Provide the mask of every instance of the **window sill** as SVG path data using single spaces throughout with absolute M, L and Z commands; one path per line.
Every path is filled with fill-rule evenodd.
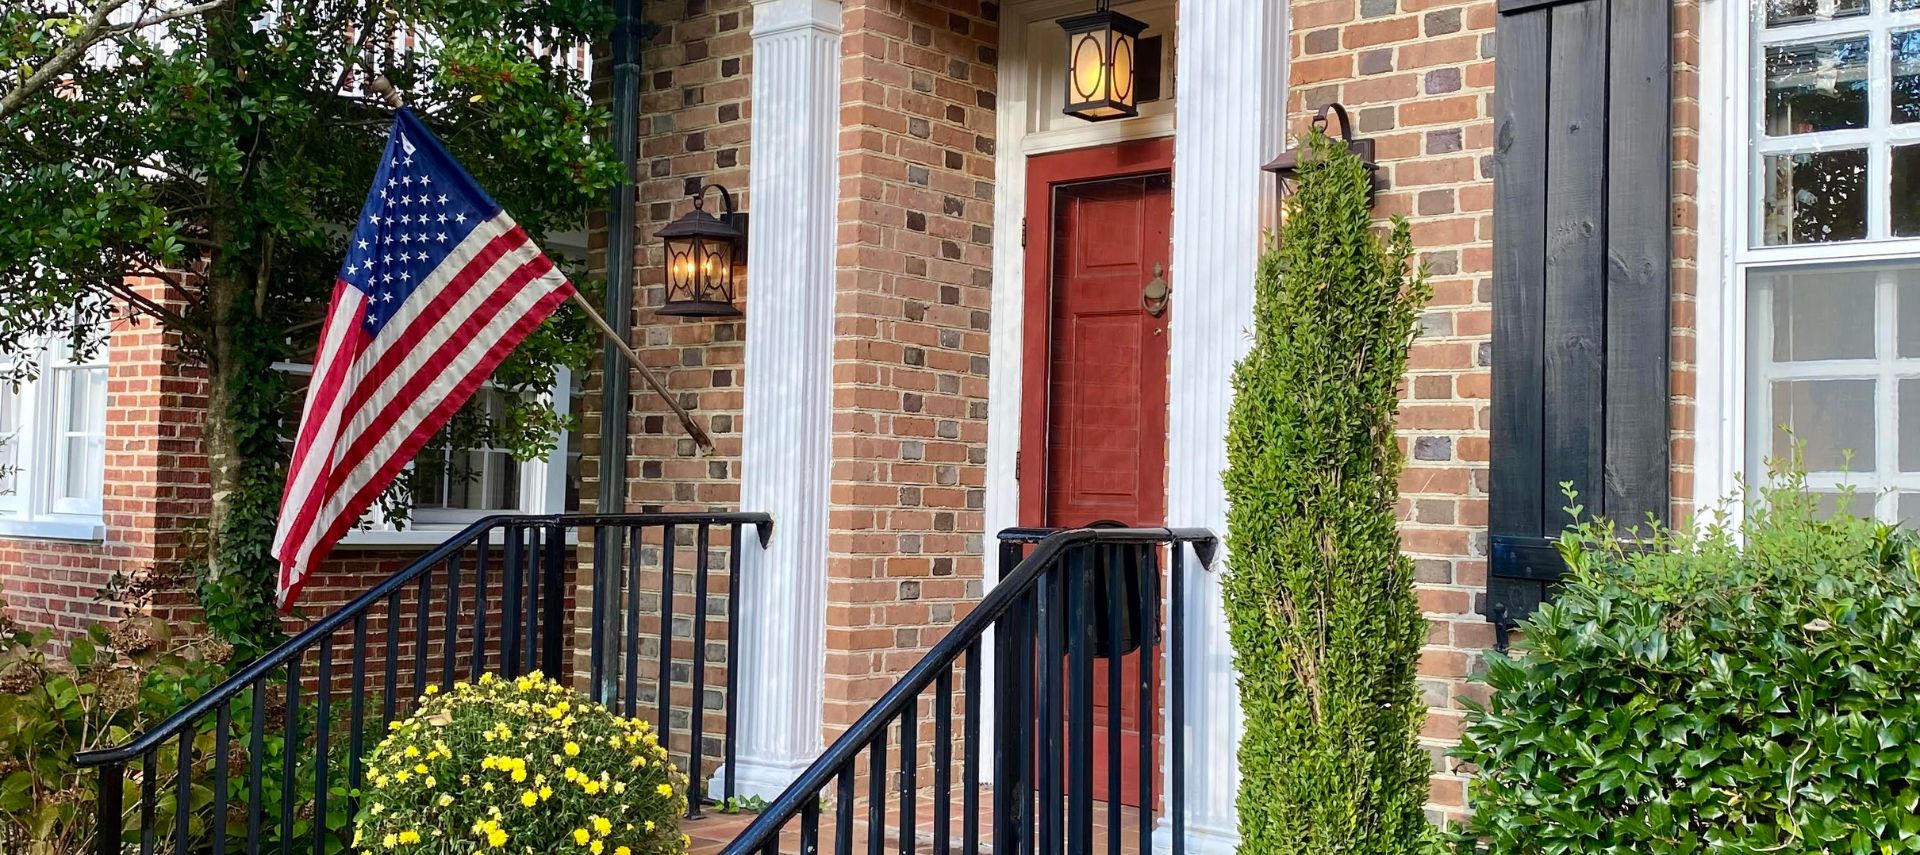
M 18 519 L 0 518 L 0 537 L 87 542 L 99 542 L 104 540 L 104 525 L 102 519 L 78 517 L 59 519 Z

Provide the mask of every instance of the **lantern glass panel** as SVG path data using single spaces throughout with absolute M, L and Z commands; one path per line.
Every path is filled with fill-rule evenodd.
M 696 237 L 686 238 L 671 238 L 666 241 L 666 261 L 668 300 L 698 299 L 700 288 L 697 278 L 698 268 L 696 261 L 702 254 L 703 239 Z
M 698 278 L 702 288 L 697 298 L 731 302 L 734 259 L 732 242 L 718 240 L 703 240 L 700 245 Z

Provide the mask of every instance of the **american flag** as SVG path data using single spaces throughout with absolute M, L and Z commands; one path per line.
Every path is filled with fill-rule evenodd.
M 518 344 L 575 291 L 544 254 L 408 110 L 397 111 L 382 160 L 335 283 L 294 448 L 272 553 L 281 562 L 276 592 L 282 610 L 290 606 L 311 571 Z

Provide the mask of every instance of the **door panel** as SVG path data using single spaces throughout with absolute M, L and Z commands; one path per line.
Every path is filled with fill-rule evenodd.
M 1042 444 L 1039 465 L 1023 471 L 1023 521 L 1051 527 L 1078 527 L 1108 520 L 1132 526 L 1164 526 L 1169 308 L 1156 317 L 1143 306 L 1143 291 L 1156 276 L 1170 280 L 1170 172 L 1055 181 L 1039 170 L 1028 191 L 1043 206 L 1044 241 L 1029 246 L 1030 272 L 1045 271 L 1041 304 L 1029 307 L 1027 448 Z M 1091 701 L 1094 713 L 1093 787 L 1095 798 L 1140 805 L 1139 758 L 1142 735 L 1157 746 L 1158 710 L 1140 710 L 1138 691 L 1143 655 L 1137 651 L 1122 657 L 1115 675 L 1104 658 L 1095 660 Z M 1110 794 L 1110 715 L 1118 713 L 1122 791 Z M 1111 687 L 1119 689 L 1120 709 L 1111 708 Z

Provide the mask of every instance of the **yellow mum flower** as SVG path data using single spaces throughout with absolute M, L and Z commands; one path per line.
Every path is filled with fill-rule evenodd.
M 435 777 L 431 775 L 427 775 L 424 779 L 424 783 L 427 788 L 431 789 L 437 787 L 437 781 Z
M 589 780 L 583 784 L 583 788 L 586 794 L 591 795 L 596 795 L 601 789 L 599 782 Z
M 569 741 L 563 747 L 565 754 L 570 757 L 578 756 L 581 750 L 579 744 Z
M 490 847 L 495 848 L 501 848 L 506 842 L 508 838 L 507 833 L 503 830 L 496 828 L 487 832 L 488 836 L 487 841 Z
M 395 848 L 398 844 L 398 840 L 397 835 L 390 833 L 385 835 L 382 841 L 382 845 L 388 849 Z
M 493 673 L 483 673 L 479 680 L 481 685 L 491 685 L 495 680 Z
M 409 745 L 405 747 L 403 754 L 409 758 L 418 757 L 420 753 L 417 747 Z
M 656 787 L 656 792 L 662 796 L 671 796 L 673 792 L 673 789 L 669 784 L 663 783 Z
M 441 807 L 446 807 L 451 805 L 455 799 L 449 794 L 443 794 L 437 799 L 437 804 Z
M 515 768 L 511 774 L 511 779 L 516 783 L 526 782 L 528 775 L 524 768 L 521 768 Z
M 539 797 L 537 793 L 533 791 L 528 791 L 523 793 L 520 799 L 521 804 L 525 807 L 532 807 L 539 802 Z
M 630 848 L 625 846 L 620 846 L 615 849 L 614 855 L 632 855 Z
M 594 855 L 600 855 L 604 850 L 603 842 L 599 840 L 593 840 L 589 846 L 590 852 Z
M 426 695 L 433 695 L 439 692 L 438 684 L 429 684 L 425 687 L 424 691 Z
M 399 833 L 398 838 L 399 842 L 403 844 L 410 844 L 419 843 L 422 839 L 420 834 L 416 831 L 412 830 L 406 830 Z
M 541 786 L 539 790 L 539 797 L 542 801 L 550 798 L 553 792 L 550 786 Z
M 573 831 L 573 837 L 576 842 L 581 845 L 586 845 L 590 839 L 590 835 L 586 828 L 579 828 Z
M 612 829 L 612 825 L 609 821 L 602 817 L 595 816 L 590 820 L 595 832 L 602 836 L 609 834 Z
M 645 830 L 648 832 L 653 832 L 656 828 L 656 823 L 652 820 L 647 820 L 644 825 Z
M 423 763 L 415 765 L 413 769 L 414 773 L 422 775 L 427 774 L 429 768 Z

